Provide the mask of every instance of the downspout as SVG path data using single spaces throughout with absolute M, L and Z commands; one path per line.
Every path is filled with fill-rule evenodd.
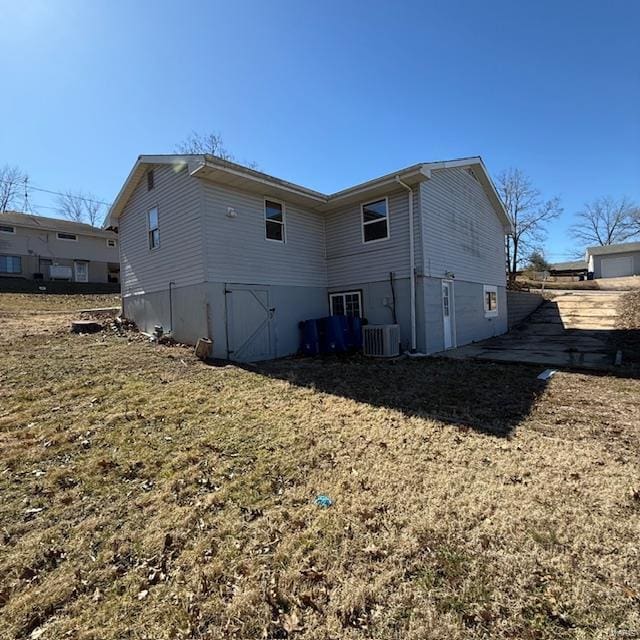
M 413 191 L 411 187 L 401 180 L 398 174 L 395 179 L 397 183 L 406 189 L 409 193 L 409 240 L 410 270 L 410 314 L 411 336 L 411 342 L 410 353 L 416 353 L 416 299 L 415 276 L 415 258 L 414 235 L 414 213 L 413 215 L 414 202 Z

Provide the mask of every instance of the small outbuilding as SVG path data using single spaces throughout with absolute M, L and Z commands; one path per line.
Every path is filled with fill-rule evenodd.
M 633 242 L 601 246 L 591 247 L 586 250 L 586 259 L 588 266 L 588 271 L 595 279 L 604 278 L 613 278 L 640 275 L 640 242 Z

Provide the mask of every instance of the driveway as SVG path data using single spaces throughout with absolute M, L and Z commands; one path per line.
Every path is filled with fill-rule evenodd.
M 532 363 L 558 367 L 595 368 L 607 368 L 615 364 L 616 350 L 611 341 L 617 318 L 617 303 L 624 293 L 614 292 L 567 292 L 556 296 L 553 300 L 545 302 L 526 320 L 507 334 L 441 353 L 445 357 L 460 359 L 474 359 L 509 362 Z

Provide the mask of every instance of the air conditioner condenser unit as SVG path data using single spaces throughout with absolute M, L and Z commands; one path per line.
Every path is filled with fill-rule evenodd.
M 395 357 L 399 355 L 400 351 L 400 327 L 397 323 L 387 325 L 365 325 L 362 327 L 363 333 L 363 353 L 368 356 L 383 357 Z

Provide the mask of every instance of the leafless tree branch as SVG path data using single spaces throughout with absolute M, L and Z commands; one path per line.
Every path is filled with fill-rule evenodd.
M 176 146 L 176 152 L 184 154 L 209 154 L 230 161 L 234 161 L 234 156 L 225 148 L 223 140 L 220 134 L 214 133 L 202 134 L 192 131 L 190 135 L 183 141 Z
M 86 194 L 80 191 L 74 192 L 69 190 L 58 198 L 58 210 L 61 215 L 67 219 L 76 222 L 81 222 L 89 224 L 93 226 L 98 226 L 101 220 L 102 206 L 92 194 Z
M 0 170 L 0 212 L 4 212 L 16 208 L 17 203 L 21 193 L 21 187 L 25 184 L 25 180 L 29 177 L 17 166 L 4 165 Z
M 585 204 L 582 210 L 576 214 L 577 222 L 571 228 L 572 236 L 586 246 L 602 246 L 624 242 L 640 234 L 640 208 L 626 197 L 617 199 L 608 196 L 599 198 Z
M 522 170 L 515 168 L 509 168 L 498 175 L 496 179 L 497 189 L 514 226 L 514 234 L 506 239 L 507 259 L 507 268 L 510 280 L 513 281 L 523 259 L 532 254 L 546 237 L 546 224 L 561 214 L 563 210 L 558 197 L 544 201 L 539 190 L 534 187 L 530 179 Z

